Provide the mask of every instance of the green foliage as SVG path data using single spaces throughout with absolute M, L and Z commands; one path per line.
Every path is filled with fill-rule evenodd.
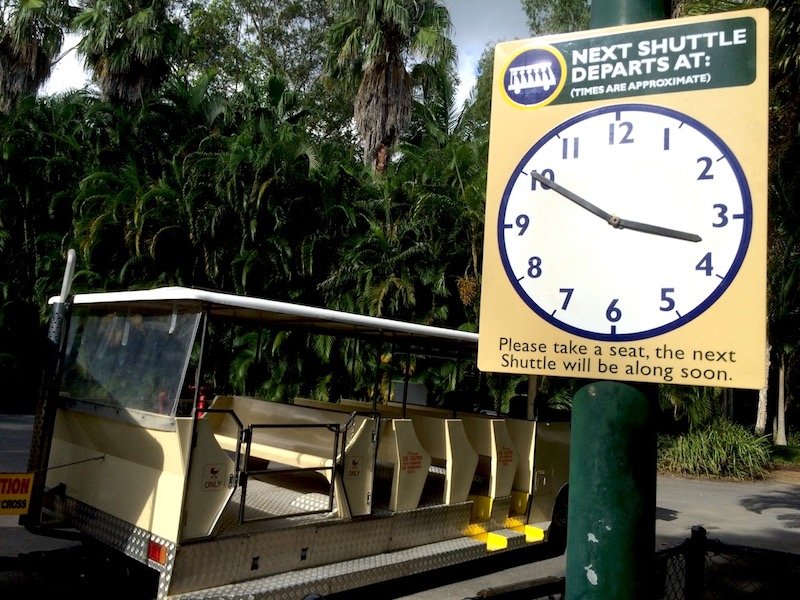
M 792 437 L 791 435 L 787 446 L 773 446 L 771 449 L 771 459 L 774 465 L 785 465 L 800 466 L 800 437 L 796 434 Z
M 117 106 L 88 91 L 40 99 L 21 93 L 0 123 L 0 376 L 12 385 L 11 396 L 22 398 L 38 384 L 41 336 L 29 333 L 47 317 L 47 298 L 59 289 L 66 248 L 80 249 L 74 287 L 76 291 L 178 284 L 206 287 L 476 331 L 480 295 L 492 66 L 491 48 L 481 57 L 479 82 L 466 106 L 454 106 L 455 77 L 448 16 L 439 2 L 329 0 L 200 0 L 177 3 L 139 0 L 128 3 L 74 3 L 90 64 L 105 69 L 121 94 L 138 102 Z M 797 170 L 797 3 L 767 0 L 772 15 L 773 83 L 770 122 L 770 336 L 786 359 L 787 391 L 793 390 L 800 263 L 798 259 Z M 361 76 L 366 62 L 379 58 L 386 33 L 393 35 L 412 86 L 406 129 L 389 138 L 397 151 L 380 178 L 363 166 L 351 121 L 357 87 L 322 72 L 323 56 L 346 58 L 339 67 Z M 321 365 L 305 378 L 298 376 L 298 365 L 272 362 L 273 341 L 241 337 L 223 346 L 236 349 L 236 384 L 288 398 L 305 379 L 322 391 L 339 359 L 348 361 L 365 381 L 375 368 L 359 347 L 310 348 Z M 41 60 L 59 47 L 68 2 L 41 1 L 5 4 L 2 52 L 21 42 L 37 77 L 47 72 Z M 586 28 L 587 1 L 554 2 L 524 1 L 535 34 Z M 713 417 L 717 390 L 667 389 L 662 401 L 696 427 Z M 571 383 L 547 378 L 539 392 L 553 404 L 569 404 Z M 339 23 L 332 34 L 362 34 L 330 48 L 324 36 L 335 16 L 355 16 L 361 21 Z M 440 371 L 429 376 L 442 389 L 455 386 L 459 374 Z M 496 403 L 503 407 L 513 390 L 502 381 L 492 383 Z M 184 55 L 180 27 L 191 39 Z M 687 2 L 685 6 L 698 11 L 702 2 Z
M 556 2 L 549 0 L 520 0 L 528 19 L 529 28 L 534 36 L 585 30 L 589 28 L 590 0 L 563 0 Z
M 720 478 L 730 478 L 738 480 L 763 478 L 770 463 L 770 443 L 766 437 L 757 437 L 741 426 L 719 418 L 703 428 L 675 437 L 660 436 L 658 447 L 658 468 L 663 471 L 687 475 Z
M 685 419 L 690 430 L 708 423 L 715 415 L 714 411 L 722 392 L 720 388 L 693 386 L 665 385 L 659 385 L 659 403 L 662 410 L 670 410 L 675 420 L 679 421 Z
M 791 431 L 787 436 L 787 444 L 790 446 L 800 446 L 800 431 Z

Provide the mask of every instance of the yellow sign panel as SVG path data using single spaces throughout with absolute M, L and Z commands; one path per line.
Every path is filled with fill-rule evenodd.
M 0 473 L 0 515 L 16 515 L 27 514 L 30 502 L 33 477 L 33 473 Z
M 495 56 L 480 323 L 479 367 L 486 371 L 757 389 L 766 384 L 766 312 L 768 11 L 757 9 L 701 17 L 660 21 L 503 43 L 496 47 Z

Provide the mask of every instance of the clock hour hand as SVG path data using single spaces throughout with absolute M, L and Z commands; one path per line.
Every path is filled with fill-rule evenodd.
M 613 216 L 609 222 L 613 227 L 621 229 L 629 229 L 641 232 L 693 242 L 698 242 L 702 239 L 699 235 L 649 224 L 623 219 Z
M 605 211 L 576 194 L 545 177 L 536 171 L 531 171 L 530 176 L 538 181 L 548 188 L 553 190 L 586 210 L 599 217 L 616 229 L 629 229 L 640 232 L 693 242 L 701 242 L 701 237 L 695 234 L 620 218 Z
M 535 171 L 531 171 L 530 176 L 538 181 L 545 187 L 553 190 L 593 214 L 610 223 L 614 217 L 600 208 L 574 193 L 561 186 L 548 178 Z

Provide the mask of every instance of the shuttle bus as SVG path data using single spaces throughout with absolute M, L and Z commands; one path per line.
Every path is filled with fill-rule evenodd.
M 37 533 L 68 526 L 123 560 L 137 562 L 153 576 L 152 598 L 302 598 L 329 595 L 545 543 L 565 545 L 569 422 L 539 419 L 532 395 L 492 401 L 490 376 L 475 369 L 478 334 L 232 294 L 180 287 L 156 289 L 63 295 L 51 299 L 58 351 L 50 393 L 39 403 L 30 460 L 37 473 L 30 513 L 20 521 Z

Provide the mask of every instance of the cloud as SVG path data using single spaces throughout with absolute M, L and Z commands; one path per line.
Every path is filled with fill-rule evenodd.
M 478 63 L 487 45 L 517 39 L 523 39 L 531 37 L 527 26 L 527 18 L 522 7 L 520 0 L 443 0 L 443 4 L 448 8 L 453 26 L 453 40 L 458 49 L 459 58 L 458 71 L 461 82 L 457 96 L 457 106 L 463 104 L 475 83 Z
M 65 36 L 62 48 L 63 57 L 55 64 L 50 77 L 45 84 L 40 93 L 45 96 L 77 89 L 82 89 L 88 82 L 88 76 L 83 66 L 82 60 L 78 58 L 74 49 L 80 38 L 77 34 L 70 33 Z

